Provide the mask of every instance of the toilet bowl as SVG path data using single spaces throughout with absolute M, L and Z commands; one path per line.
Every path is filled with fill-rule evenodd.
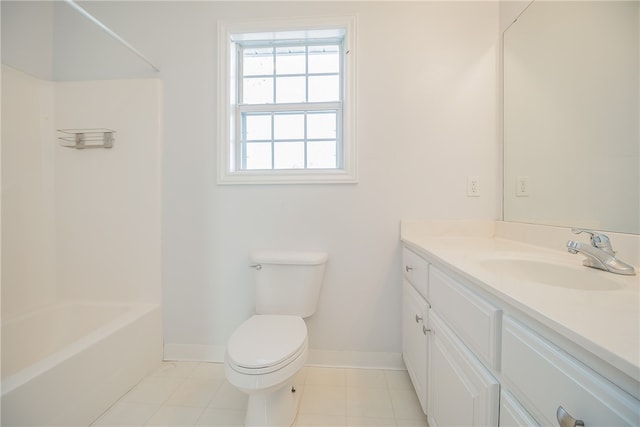
M 240 325 L 230 337 L 225 356 L 225 376 L 230 383 L 249 396 L 244 426 L 259 427 L 269 426 L 290 427 L 296 418 L 300 394 L 296 389 L 296 375 L 305 364 L 308 353 L 308 340 L 305 319 L 315 312 L 328 254 L 320 252 L 261 251 L 252 253 L 251 258 L 256 288 L 256 313 Z
M 305 364 L 308 352 L 308 342 L 306 325 L 301 317 L 289 315 L 254 315 L 246 321 L 234 332 L 229 341 L 225 358 L 225 375 L 230 383 L 249 396 L 245 426 L 290 426 L 294 421 L 297 411 L 299 395 L 295 381 L 296 375 Z

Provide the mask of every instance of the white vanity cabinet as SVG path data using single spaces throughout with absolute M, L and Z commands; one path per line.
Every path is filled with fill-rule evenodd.
M 611 362 L 591 353 L 588 348 L 562 334 L 537 313 L 530 314 L 530 307 L 516 306 L 509 296 L 493 291 L 490 283 L 483 282 L 464 270 L 445 261 L 450 252 L 444 250 L 435 255 L 418 245 L 407 245 L 416 251 L 403 248 L 403 356 L 422 405 L 426 401 L 426 412 L 430 426 L 490 426 L 495 427 L 548 426 L 640 426 L 640 385 L 637 380 L 618 371 Z
M 444 273 L 436 269 L 425 259 L 405 247 L 403 251 L 403 359 L 423 409 L 432 427 L 457 425 L 472 426 L 498 426 L 499 383 L 483 364 L 496 365 L 498 360 L 496 339 L 501 318 L 499 310 L 451 279 Z M 437 309 L 433 303 L 437 300 Z
M 428 299 L 429 291 L 428 285 L 429 263 L 423 258 L 414 252 L 405 247 L 402 252 L 403 270 L 403 277 L 410 282 L 421 295 L 426 299 Z
M 427 411 L 430 426 L 498 426 L 500 384 L 486 366 L 493 367 L 498 366 L 498 341 L 501 316 L 501 310 L 486 301 L 462 284 L 434 266 L 429 265 L 429 286 L 432 309 L 429 313 L 429 324 L 431 331 L 428 396 L 429 400 Z
M 430 311 L 431 339 L 429 373 L 429 390 L 428 421 L 430 427 L 445 426 L 497 426 L 499 409 L 499 383 L 438 315 L 435 311 Z
M 472 350 L 474 355 L 480 358 L 488 367 L 499 369 L 499 350 L 500 327 L 502 310 L 485 300 L 478 294 L 472 291 L 470 287 L 451 277 L 436 267 L 431 265 L 429 270 L 430 298 L 433 308 L 447 323 L 460 339 Z
M 424 320 L 428 318 L 428 303 L 413 287 L 406 279 L 403 283 L 403 319 L 402 326 L 403 330 L 402 351 L 403 359 L 409 375 L 423 410 L 426 415 L 427 393 L 427 370 L 428 344 L 427 329 Z
M 502 346 L 502 355 L 503 361 L 502 374 L 506 387 L 510 388 L 525 408 L 530 412 L 540 425 L 573 426 L 579 420 L 586 426 L 640 426 L 640 402 L 587 366 L 516 319 L 506 315 L 504 322 Z M 558 413 L 560 407 L 563 412 L 566 424 L 559 422 L 562 412 Z
M 403 296 L 402 317 L 402 356 L 409 375 L 414 387 L 423 410 L 426 415 L 427 401 L 427 390 L 428 338 L 427 322 L 428 316 L 429 304 L 426 299 L 428 288 L 428 263 L 410 250 L 403 248 Z
M 500 412 L 499 427 L 539 427 L 539 424 L 510 392 L 503 390 L 502 389 L 500 403 Z

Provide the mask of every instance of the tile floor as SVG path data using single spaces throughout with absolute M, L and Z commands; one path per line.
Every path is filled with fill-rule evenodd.
M 226 381 L 222 364 L 214 363 L 179 362 L 164 362 L 159 370 L 143 380 L 93 423 L 92 426 L 242 426 L 247 398 Z M 301 401 L 295 426 L 385 426 L 390 427 L 427 426 L 426 418 L 422 411 L 406 371 L 305 367 L 299 374 Z

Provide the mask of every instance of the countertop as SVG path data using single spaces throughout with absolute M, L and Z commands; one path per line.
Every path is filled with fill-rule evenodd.
M 429 236 L 409 231 L 402 233 L 401 240 L 409 247 L 431 260 L 437 266 L 442 265 L 494 296 L 553 330 L 610 364 L 636 381 L 640 381 L 640 276 L 622 276 L 582 266 L 582 256 L 496 237 Z M 587 274 L 616 282 L 616 289 L 585 290 L 568 287 L 553 286 L 525 280 L 513 281 L 513 277 L 487 267 L 483 263 L 485 259 L 522 257 L 544 260 L 579 270 L 587 269 Z

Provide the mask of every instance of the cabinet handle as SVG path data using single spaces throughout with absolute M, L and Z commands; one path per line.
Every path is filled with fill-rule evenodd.
M 427 333 L 427 332 L 431 332 L 431 329 L 427 328 L 425 328 L 427 327 L 423 325 L 422 330 L 423 328 L 423 333 L 426 337 Z
M 573 418 L 562 406 L 559 406 L 556 414 L 558 422 L 560 427 L 571 427 L 584 426 L 584 422 L 581 420 Z
M 416 323 L 418 323 L 423 320 L 423 317 L 421 317 L 417 314 L 416 313 L 415 318 Z
M 414 269 L 408 265 L 405 266 L 405 271 L 408 273 L 412 271 Z

